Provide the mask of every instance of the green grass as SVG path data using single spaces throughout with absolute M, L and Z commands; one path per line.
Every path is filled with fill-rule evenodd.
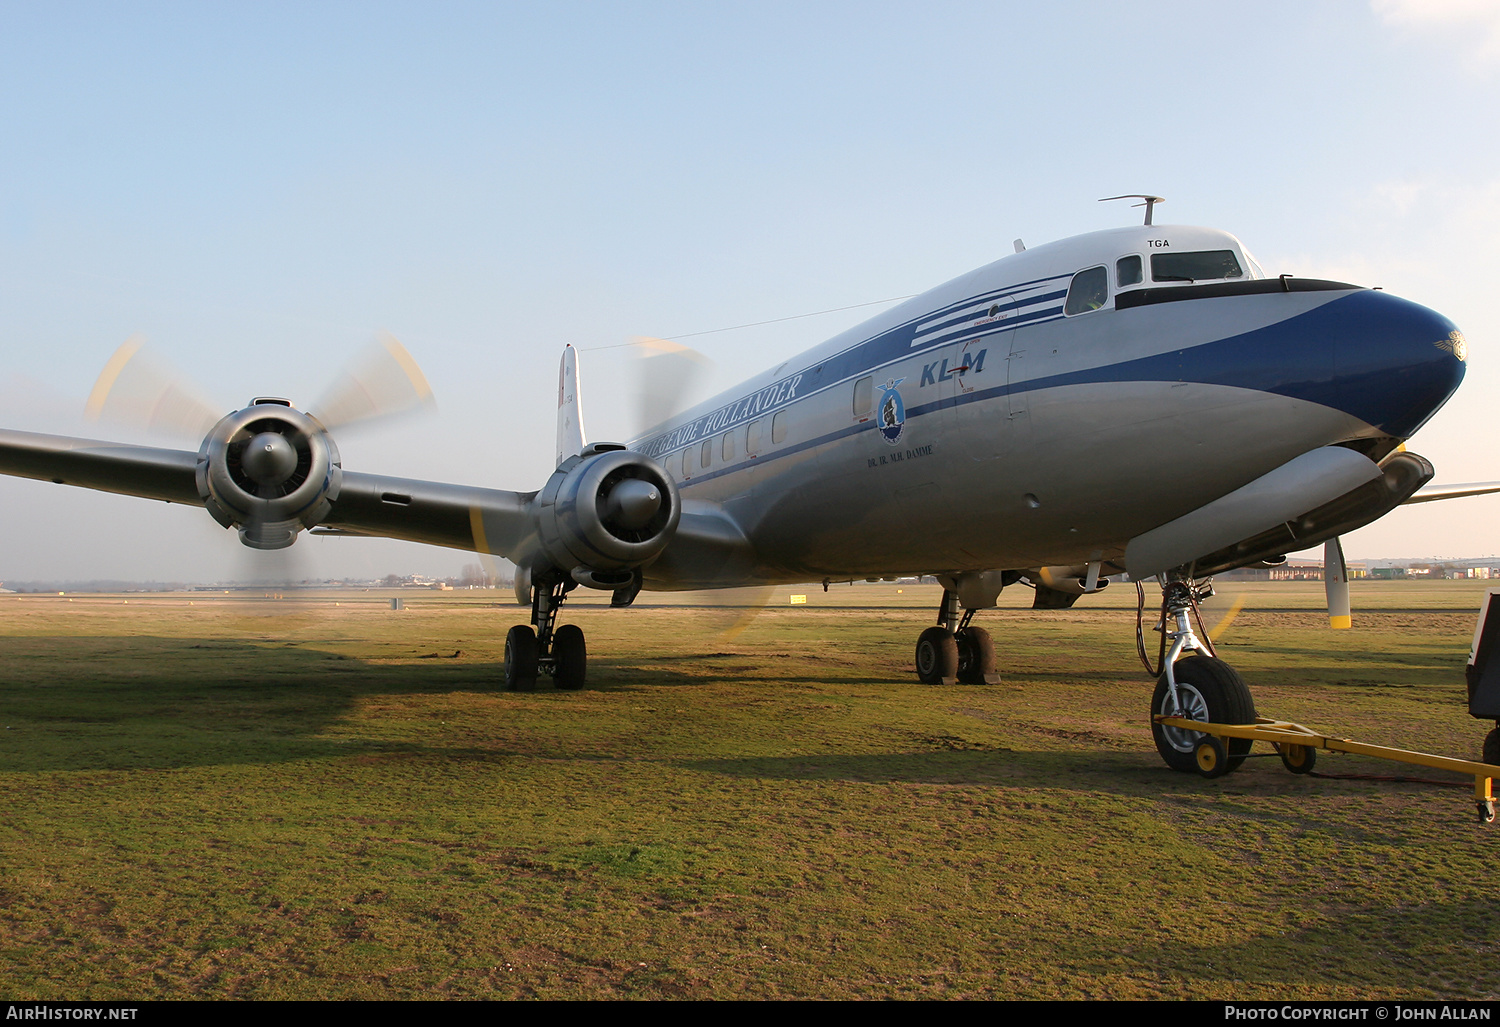
M 1090 609 L 1034 614 L 1013 602 L 982 617 L 998 641 L 1003 685 L 924 688 L 909 673 L 911 650 L 937 599 L 930 586 L 809 587 L 807 607 L 775 604 L 732 641 L 713 630 L 730 618 L 648 595 L 639 610 L 569 607 L 592 649 L 589 686 L 579 693 L 498 691 L 504 629 L 521 618 L 494 593 L 407 593 L 407 611 L 390 612 L 381 593 L 255 605 L 197 596 L 3 596 L 0 612 L 0 992 L 9 998 L 604 997 L 1145 997 L 1256 998 L 1496 997 L 1500 922 L 1492 916 L 1494 829 L 1477 825 L 1466 790 L 1341 778 L 1295 778 L 1267 758 L 1214 782 L 1167 771 L 1145 728 L 1150 685 L 1134 659 L 1134 590 L 1107 591 Z M 1260 712 L 1371 741 L 1474 757 L 1486 727 L 1465 715 L 1461 675 L 1483 582 L 1355 584 L 1356 629 L 1324 628 L 1317 585 L 1255 585 L 1223 648 L 1252 684 Z M 1321 772 L 1400 774 L 1391 764 L 1324 754 Z

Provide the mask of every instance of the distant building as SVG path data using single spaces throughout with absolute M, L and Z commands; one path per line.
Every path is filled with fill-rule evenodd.
M 1270 568 L 1269 580 L 1323 581 L 1325 577 L 1325 570 L 1323 561 L 1290 561 L 1277 567 Z M 1347 576 L 1350 580 L 1364 579 L 1371 575 L 1366 563 L 1346 561 L 1345 567 Z

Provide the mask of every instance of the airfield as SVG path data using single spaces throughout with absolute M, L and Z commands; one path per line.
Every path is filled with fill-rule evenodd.
M 0 595 L 0 949 L 0 993 L 11 999 L 282 998 L 1493 998 L 1500 994 L 1493 876 L 1500 828 L 1477 823 L 1467 782 L 1457 789 L 1352 776 L 1442 773 L 1322 753 L 1316 777 L 1292 777 L 1273 756 L 1216 781 L 1170 772 L 1155 753 L 1146 722 L 1151 686 L 1134 655 L 1134 590 L 1120 585 L 1070 611 L 1032 613 L 1027 589 L 1014 588 L 977 621 L 996 636 L 1002 685 L 923 687 L 909 670 L 916 634 L 933 619 L 936 587 L 888 584 L 782 589 L 740 635 L 724 637 L 739 611 L 647 594 L 629 611 L 571 600 L 563 616 L 588 632 L 589 684 L 580 692 L 500 690 L 504 630 L 525 617 L 505 591 L 352 591 L 280 598 L 196 594 Z M 1487 725 L 1466 716 L 1462 673 L 1485 581 L 1354 582 L 1355 629 L 1329 631 L 1319 583 L 1252 583 L 1220 650 L 1249 680 L 1260 712 L 1363 740 L 1477 759 Z

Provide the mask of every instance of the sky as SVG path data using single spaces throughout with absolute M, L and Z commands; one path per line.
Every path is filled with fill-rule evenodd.
M 552 469 L 557 361 L 565 343 L 579 347 L 586 426 L 592 439 L 631 434 L 631 337 L 677 336 L 917 293 L 1010 252 L 1014 237 L 1032 244 L 1136 222 L 1140 212 L 1096 199 L 1136 191 L 1166 196 L 1156 222 L 1215 226 L 1238 234 L 1267 270 L 1381 286 L 1451 317 L 1469 339 L 1470 371 L 1457 396 L 1411 442 L 1447 483 L 1499 479 L 1494 241 L 1500 230 L 1500 9 L 1485 0 L 1216 4 L 796 3 L 49 3 L 0 2 L 0 426 L 196 448 L 197 442 L 81 422 L 82 403 L 113 350 L 138 332 L 227 411 L 265 393 L 306 404 L 381 330 L 396 335 L 424 368 L 439 409 L 337 437 L 346 469 L 523 490 L 539 488 Z M 205 581 L 245 575 L 249 553 L 201 511 L 34 482 L 0 479 L 0 580 L 113 578 Z M 1344 539 L 1349 559 L 1500 554 L 1500 497 L 1408 507 Z M 714 363 L 709 394 L 769 367 L 880 310 L 879 305 L 693 338 Z M 308 575 L 455 574 L 471 555 L 387 540 L 301 539 L 294 548 Z

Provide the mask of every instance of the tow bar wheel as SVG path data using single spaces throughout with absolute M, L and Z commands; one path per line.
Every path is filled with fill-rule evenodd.
M 1277 747 L 1282 763 L 1287 770 L 1294 774 L 1306 774 L 1312 771 L 1316 762 L 1316 749 L 1311 746 L 1287 743 L 1279 743 Z
M 1223 744 L 1217 737 L 1210 735 L 1202 735 L 1194 752 L 1194 756 L 1198 772 L 1205 778 L 1216 778 L 1228 772 L 1228 757 Z

